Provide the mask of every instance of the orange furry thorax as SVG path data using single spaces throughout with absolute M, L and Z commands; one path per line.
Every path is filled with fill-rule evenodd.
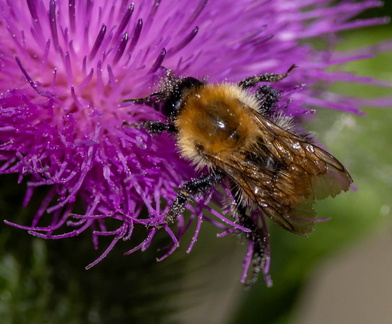
M 250 113 L 248 113 L 250 109 L 254 109 L 256 101 L 247 93 L 234 86 L 228 84 L 210 85 L 206 85 L 190 91 L 186 94 L 185 103 L 176 118 L 176 126 L 179 131 L 178 138 L 178 146 L 183 157 L 195 161 L 199 164 L 201 157 L 205 154 L 219 156 L 223 159 L 242 148 L 250 147 L 255 141 L 255 135 L 257 135 L 257 126 Z

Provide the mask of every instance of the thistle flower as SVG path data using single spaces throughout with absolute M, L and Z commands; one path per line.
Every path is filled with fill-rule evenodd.
M 170 205 L 180 184 L 195 175 L 191 165 L 179 158 L 172 137 L 164 135 L 154 138 L 144 131 L 130 127 L 122 127 L 124 123 L 135 124 L 141 121 L 162 119 L 160 113 L 147 107 L 121 104 L 123 99 L 140 97 L 151 93 L 162 75 L 162 66 L 171 69 L 178 75 L 208 78 L 211 82 L 228 80 L 237 81 L 247 76 L 265 72 L 282 73 L 293 63 L 300 67 L 287 80 L 279 85 L 284 93 L 283 113 L 301 115 L 308 112 L 306 105 L 359 113 L 360 99 L 333 94 L 315 87 L 337 81 L 384 85 L 381 81 L 325 70 L 334 65 L 371 56 L 371 48 L 354 53 L 335 53 L 332 48 L 336 41 L 335 32 L 385 23 L 387 19 L 350 20 L 365 9 L 382 5 L 381 1 L 365 0 L 360 2 L 346 1 L 334 6 L 332 1 L 313 0 L 296 2 L 286 0 L 274 1 L 206 1 L 136 1 L 127 5 L 125 1 L 82 1 L 28 0 L 24 1 L 0 1 L 1 18 L 0 63 L 0 173 L 18 173 L 19 181 L 28 184 L 23 206 L 29 205 L 37 187 L 47 187 L 47 193 L 28 226 L 7 222 L 40 237 L 55 239 L 71 237 L 90 229 L 96 249 L 100 236 L 113 236 L 112 242 L 90 267 L 103 259 L 119 240 L 129 240 L 136 226 L 147 228 L 146 239 L 126 253 L 147 249 L 159 228 L 152 226 L 164 217 L 163 200 Z M 247 230 L 208 206 L 208 202 L 218 200 L 218 192 L 213 192 L 189 207 L 190 218 L 179 217 L 176 232 L 167 225 L 162 227 L 174 242 L 161 259 L 165 258 L 179 246 L 179 239 L 195 221 L 196 228 L 189 248 L 190 252 L 205 219 L 223 229 L 221 236 L 237 231 Z M 304 41 L 315 38 L 323 40 L 326 48 L 318 50 Z M 246 276 L 252 254 L 249 250 L 242 279 Z M 263 270 L 268 282 L 268 254 Z M 205 217 L 205 210 L 211 211 L 212 217 Z M 84 208 L 82 212 L 76 206 L 81 204 Z

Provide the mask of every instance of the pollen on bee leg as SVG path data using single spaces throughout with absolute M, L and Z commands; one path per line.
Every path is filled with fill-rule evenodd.
M 169 223 L 174 222 L 180 214 L 184 212 L 186 203 L 189 199 L 189 194 L 188 196 L 186 192 L 181 191 L 177 196 L 176 198 L 170 207 L 168 212 L 165 217 L 165 220 Z

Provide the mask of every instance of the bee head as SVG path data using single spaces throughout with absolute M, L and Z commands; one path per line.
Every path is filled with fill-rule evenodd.
M 180 78 L 176 80 L 168 80 L 165 84 L 165 90 L 166 98 L 163 104 L 160 109 L 163 114 L 169 118 L 175 118 L 179 112 L 184 102 L 186 96 L 189 91 L 202 86 L 206 84 L 205 83 L 195 78 L 191 77 L 186 77 L 184 78 Z

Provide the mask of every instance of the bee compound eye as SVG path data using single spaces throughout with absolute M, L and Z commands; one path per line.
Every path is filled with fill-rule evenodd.
M 178 112 L 181 102 L 181 101 L 180 97 L 175 97 L 168 99 L 161 107 L 161 113 L 167 117 L 168 117 L 172 116 Z

